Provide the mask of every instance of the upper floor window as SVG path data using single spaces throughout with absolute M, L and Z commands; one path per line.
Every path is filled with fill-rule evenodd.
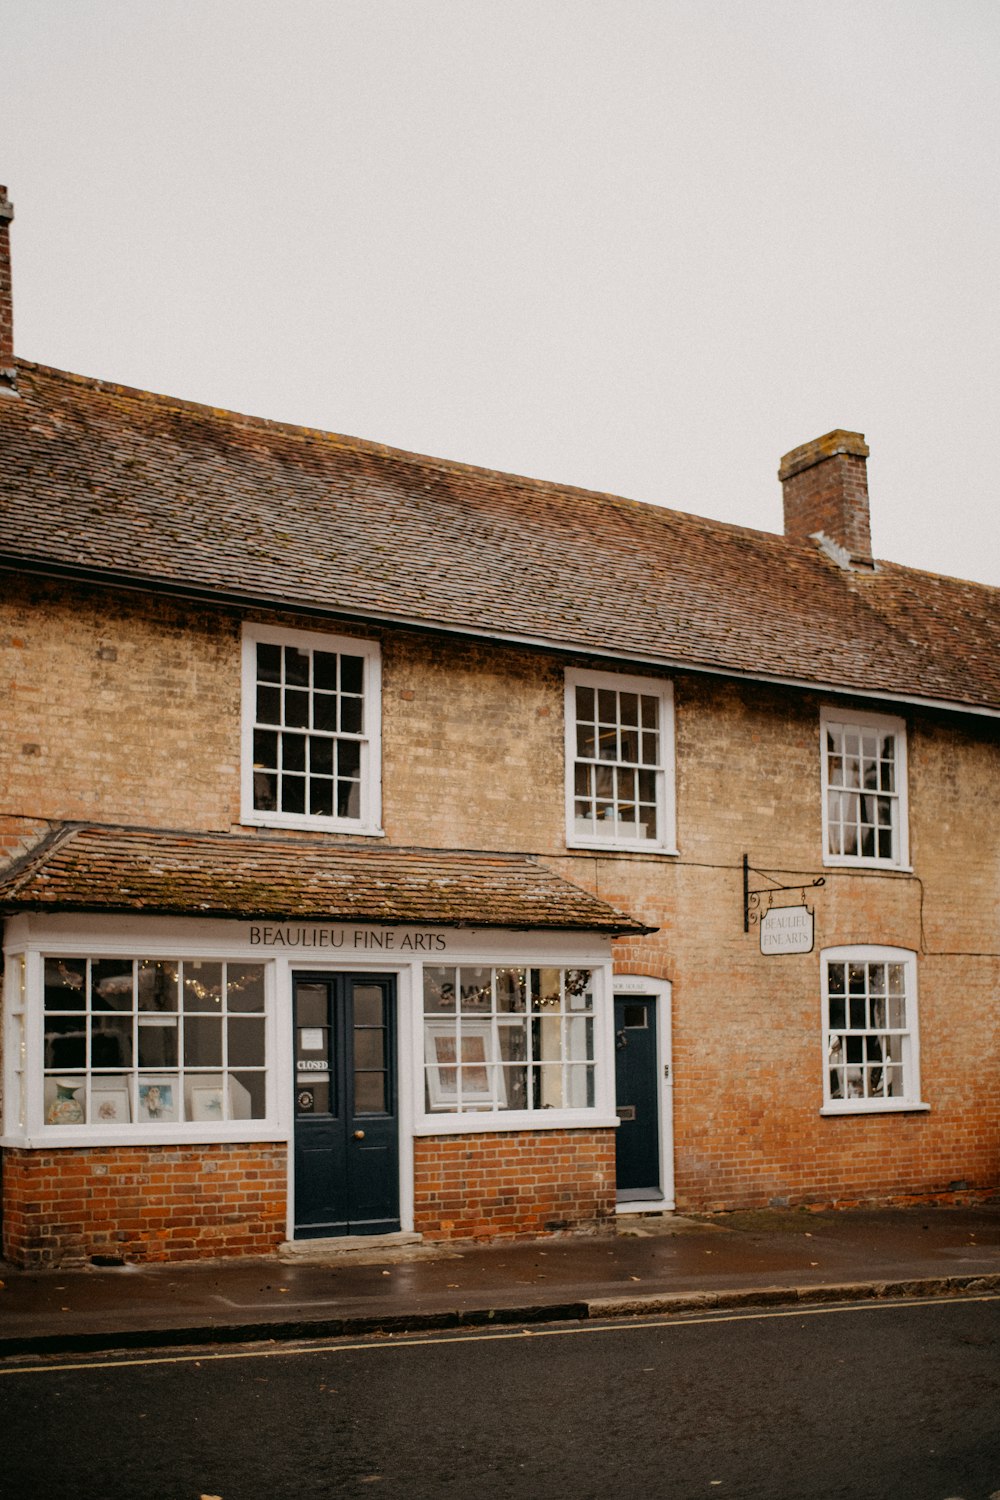
M 380 658 L 377 643 L 246 624 L 243 651 L 243 821 L 274 826 L 302 826 L 358 832 L 377 832 L 380 819 Z
M 823 806 L 824 861 L 829 864 L 907 865 L 908 859 L 906 795 L 906 746 L 903 720 L 866 714 L 838 714 L 831 709 L 822 714 Z
M 907 950 L 877 947 L 833 948 L 822 953 L 824 1028 L 824 1110 L 828 1113 L 876 1112 L 894 1109 L 927 1108 L 920 1101 L 919 1061 L 915 954 Z
M 633 678 L 610 673 L 571 670 L 566 673 L 567 837 L 571 845 L 602 846 L 672 850 L 674 842 L 673 786 L 673 721 L 671 684 L 654 679 Z

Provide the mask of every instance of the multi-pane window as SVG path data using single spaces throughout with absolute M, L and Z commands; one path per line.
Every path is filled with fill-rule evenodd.
M 287 825 L 307 822 L 322 826 L 370 827 L 378 822 L 373 782 L 377 776 L 378 717 L 377 650 L 370 643 L 248 626 L 245 632 L 244 711 L 249 740 L 244 812 L 250 821 Z
M 823 956 L 825 1031 L 825 1097 L 827 1105 L 861 1109 L 900 1107 L 920 1101 L 917 1073 L 915 968 L 912 954 L 899 950 L 828 950 Z
M 564 1109 L 577 1110 L 594 1107 L 594 999 L 589 969 L 465 966 L 425 966 L 424 973 L 425 1106 L 429 1113 Z
M 567 681 L 568 838 L 571 843 L 610 843 L 629 846 L 669 847 L 674 837 L 670 821 L 672 734 L 670 685 L 653 680 L 635 679 L 604 673 L 568 672 Z
M 828 862 L 896 864 L 905 863 L 905 739 L 902 721 L 868 716 L 848 719 L 824 715 L 822 722 L 825 856 Z
M 200 1123 L 261 1119 L 266 1115 L 266 1054 L 264 964 L 186 959 L 51 957 L 44 960 L 44 1119 L 47 1126 Z

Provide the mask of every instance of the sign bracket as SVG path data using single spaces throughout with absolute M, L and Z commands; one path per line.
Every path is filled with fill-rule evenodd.
M 764 911 L 771 909 L 774 894 L 787 891 L 800 891 L 802 906 L 806 903 L 806 889 L 825 886 L 825 877 L 821 876 L 789 885 L 783 885 L 774 880 L 768 873 L 750 866 L 748 854 L 744 853 L 742 857 L 743 887 L 743 929 L 745 933 L 749 931 L 752 924 L 757 924 L 762 917 L 761 898 L 767 896 L 768 900 Z M 772 883 L 767 887 L 750 889 L 750 873 Z

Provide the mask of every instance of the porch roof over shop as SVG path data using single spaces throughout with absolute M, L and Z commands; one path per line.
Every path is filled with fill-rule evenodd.
M 0 879 L 0 908 L 12 912 L 28 910 L 131 913 L 254 920 L 509 928 L 521 930 L 585 931 L 615 936 L 655 931 L 524 855 L 365 847 L 302 839 L 188 833 L 85 825 L 61 825 Z
M 376 443 L 254 418 L 19 362 L 16 399 L 1 401 L 0 559 L 7 567 L 210 600 L 237 607 L 406 624 L 669 668 L 681 667 L 995 713 L 1000 707 L 1000 596 L 996 589 L 881 562 L 865 571 L 844 569 L 815 542 L 729 525 L 671 509 L 392 449 Z

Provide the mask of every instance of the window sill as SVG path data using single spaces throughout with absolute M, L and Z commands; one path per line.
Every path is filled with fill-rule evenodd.
M 246 826 L 270 828 L 287 831 L 306 830 L 312 832 L 347 834 L 357 837 L 385 838 L 385 830 L 376 825 L 366 825 L 356 820 L 337 819 L 320 817 L 267 814 L 254 812 L 241 815 L 241 823 Z
M 0 1147 L 48 1151 L 68 1148 L 161 1147 L 174 1148 L 195 1145 L 288 1141 L 288 1131 L 266 1121 L 235 1121 L 223 1126 L 185 1125 L 181 1123 L 166 1123 L 161 1126 L 127 1126 L 117 1130 L 101 1130 L 86 1126 L 43 1127 L 36 1131 L 20 1133 L 10 1132 L 0 1136 Z
M 819 1112 L 824 1117 L 843 1116 L 868 1116 L 886 1114 L 929 1112 L 932 1107 L 927 1103 L 916 1101 L 899 1101 L 875 1102 L 859 1101 L 853 1103 L 849 1102 L 824 1105 Z
M 606 853 L 625 852 L 639 852 L 653 855 L 678 857 L 679 851 L 675 846 L 648 840 L 619 840 L 588 838 L 578 835 L 567 836 L 566 845 L 567 849 L 575 849 L 598 850 Z
M 830 868 L 888 871 L 903 874 L 913 874 L 913 864 L 894 861 L 863 857 L 823 855 L 823 867 Z
M 443 1113 L 439 1116 L 428 1115 L 420 1116 L 412 1134 L 417 1137 L 457 1134 L 471 1134 L 505 1132 L 529 1132 L 551 1129 L 617 1129 L 619 1122 L 617 1116 L 595 1111 L 552 1110 L 532 1112 L 521 1111 L 472 1113 L 459 1115 Z

